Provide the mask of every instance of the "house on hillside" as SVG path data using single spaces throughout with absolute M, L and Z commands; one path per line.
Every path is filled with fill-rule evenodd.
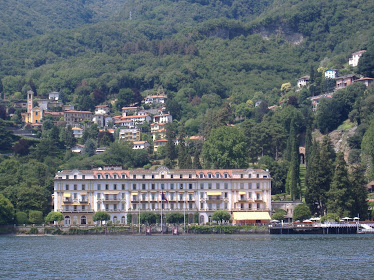
M 349 75 L 346 75 L 339 77 L 336 78 L 336 90 L 341 89 L 346 87 L 353 83 L 354 81 L 358 79 L 356 75 L 352 74 L 347 74 Z
M 156 123 L 171 123 L 172 121 L 172 116 L 169 114 L 162 114 L 160 115 L 155 115 L 153 118 L 153 122 Z
M 57 92 L 53 91 L 55 92 L 50 92 L 48 96 L 48 99 L 51 100 L 58 101 L 59 99 L 59 92 Z
M 339 73 L 340 72 L 336 69 L 327 69 L 324 74 L 325 74 L 325 78 L 334 79 L 337 77 L 338 77 Z
M 134 140 L 132 149 L 145 149 L 151 146 L 150 145 L 147 141 L 146 141 L 135 141 Z
M 122 116 L 126 116 L 133 115 L 137 112 L 137 107 L 122 107 Z
M 309 98 L 312 102 L 312 111 L 316 112 L 318 108 L 318 104 L 319 104 L 321 99 L 326 98 L 332 98 L 332 94 L 322 94 L 324 95 L 320 95 Z
M 354 81 L 356 82 L 360 82 L 364 84 L 368 87 L 370 86 L 374 79 L 372 78 L 366 77 L 362 77 L 364 78 L 361 78 L 357 80 Z
M 159 140 L 155 140 L 154 143 L 154 152 L 157 152 L 158 148 L 162 146 L 165 146 L 167 144 L 168 140 L 166 139 L 161 139 Z
M 89 111 L 80 111 L 73 110 L 69 111 L 65 111 L 64 114 L 64 121 L 68 124 L 72 125 L 76 125 L 84 121 L 92 121 L 92 113 Z
M 311 76 L 307 75 L 305 76 L 304 76 L 298 79 L 297 84 L 298 88 L 300 88 L 304 86 L 306 86 L 310 79 L 310 77 Z
M 129 142 L 139 141 L 140 139 L 140 130 L 137 128 L 121 128 L 119 132 L 119 139 Z
M 72 130 L 73 134 L 75 138 L 82 138 L 83 136 L 83 129 L 78 127 L 73 127 Z
M 359 62 L 360 57 L 367 51 L 365 50 L 362 50 L 352 53 L 352 57 L 350 58 L 349 59 L 349 65 L 355 67 L 357 67 Z
M 112 119 L 115 119 L 115 124 L 121 126 L 126 126 L 130 128 L 134 128 L 141 124 L 146 123 L 144 122 L 149 122 L 151 121 L 151 117 L 147 115 L 134 115 L 130 116 L 123 116 L 119 119 L 115 118 Z
M 150 95 L 145 98 L 144 101 L 145 104 L 162 104 L 166 103 L 167 97 L 166 95 L 162 94 L 160 95 Z
M 97 124 L 99 127 L 103 127 L 108 125 L 108 123 L 112 121 L 112 119 L 109 115 L 110 109 L 108 106 L 109 105 L 97 105 L 99 106 L 95 106 L 95 113 L 93 118 L 93 122 Z

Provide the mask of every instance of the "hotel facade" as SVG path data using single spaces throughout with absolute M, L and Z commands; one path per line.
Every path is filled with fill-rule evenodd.
M 139 214 L 145 212 L 152 212 L 164 215 L 177 212 L 188 215 L 188 223 L 194 223 L 194 214 L 198 212 L 199 224 L 209 223 L 214 212 L 218 210 L 225 210 L 230 212 L 234 224 L 252 223 L 265 223 L 270 220 L 271 206 L 271 179 L 269 171 L 258 169 L 243 169 L 211 170 L 202 169 L 190 170 L 171 170 L 163 166 L 153 170 L 138 169 L 134 170 L 124 170 L 119 166 L 104 166 L 106 167 L 89 170 L 64 170 L 57 173 L 54 179 L 54 211 L 61 212 L 64 216 L 63 225 L 78 225 L 93 224 L 93 216 L 96 211 L 105 211 L 110 214 L 111 220 L 114 224 L 128 224 L 127 218 L 131 216 L 133 223 L 137 223 Z

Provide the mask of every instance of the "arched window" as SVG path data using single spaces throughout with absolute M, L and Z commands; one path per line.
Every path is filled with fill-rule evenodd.
M 81 220 L 80 224 L 84 225 L 88 223 L 87 222 L 86 216 L 81 216 Z
M 200 224 L 204 224 L 204 217 L 202 214 L 200 217 Z
M 220 178 L 220 173 L 216 173 L 215 176 L 216 178 Z
M 213 177 L 212 173 L 208 173 L 208 178 L 212 178 Z
M 122 216 L 121 219 L 121 224 L 125 224 L 125 216 Z
M 228 173 L 224 173 L 224 178 L 229 178 Z
M 199 176 L 200 178 L 204 178 L 204 174 L 202 173 L 200 173 Z
M 117 222 L 117 216 L 114 216 L 113 219 L 113 223 L 116 224 Z
M 70 216 L 65 216 L 64 223 L 64 225 L 69 226 L 70 226 L 71 220 L 70 221 Z

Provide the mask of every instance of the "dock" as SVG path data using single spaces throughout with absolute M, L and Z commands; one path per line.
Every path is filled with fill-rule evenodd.
M 269 233 L 272 234 L 355 234 L 359 232 L 360 224 L 344 223 L 329 223 L 325 224 L 317 223 L 311 224 L 274 224 L 269 226 Z

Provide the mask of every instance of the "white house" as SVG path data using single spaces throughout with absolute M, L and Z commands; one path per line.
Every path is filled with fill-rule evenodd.
M 59 99 L 59 92 L 50 92 L 49 95 L 49 100 L 51 100 L 58 101 Z
M 362 50 L 352 53 L 352 57 L 350 58 L 349 59 L 349 65 L 354 67 L 358 67 L 357 66 L 359 62 L 360 57 L 367 51 L 365 50 Z
M 146 141 L 134 141 L 133 144 L 133 148 L 131 149 L 145 149 L 149 147 L 151 145 Z
M 334 79 L 337 77 L 338 77 L 339 73 L 340 72 L 336 69 L 327 69 L 325 72 L 325 78 Z
M 300 88 L 307 85 L 308 81 L 309 83 L 310 76 L 306 75 L 307 76 L 304 76 L 298 79 L 297 85 L 299 89 Z
M 73 127 L 72 129 L 74 137 L 77 138 L 82 138 L 83 136 L 83 129 L 78 127 Z
M 166 103 L 167 97 L 168 96 L 161 94 L 163 95 L 150 95 L 145 98 L 144 101 L 145 104 L 162 104 Z
M 160 115 L 155 115 L 153 118 L 153 122 L 156 123 L 171 123 L 172 121 L 172 116 L 169 114 L 162 114 Z

